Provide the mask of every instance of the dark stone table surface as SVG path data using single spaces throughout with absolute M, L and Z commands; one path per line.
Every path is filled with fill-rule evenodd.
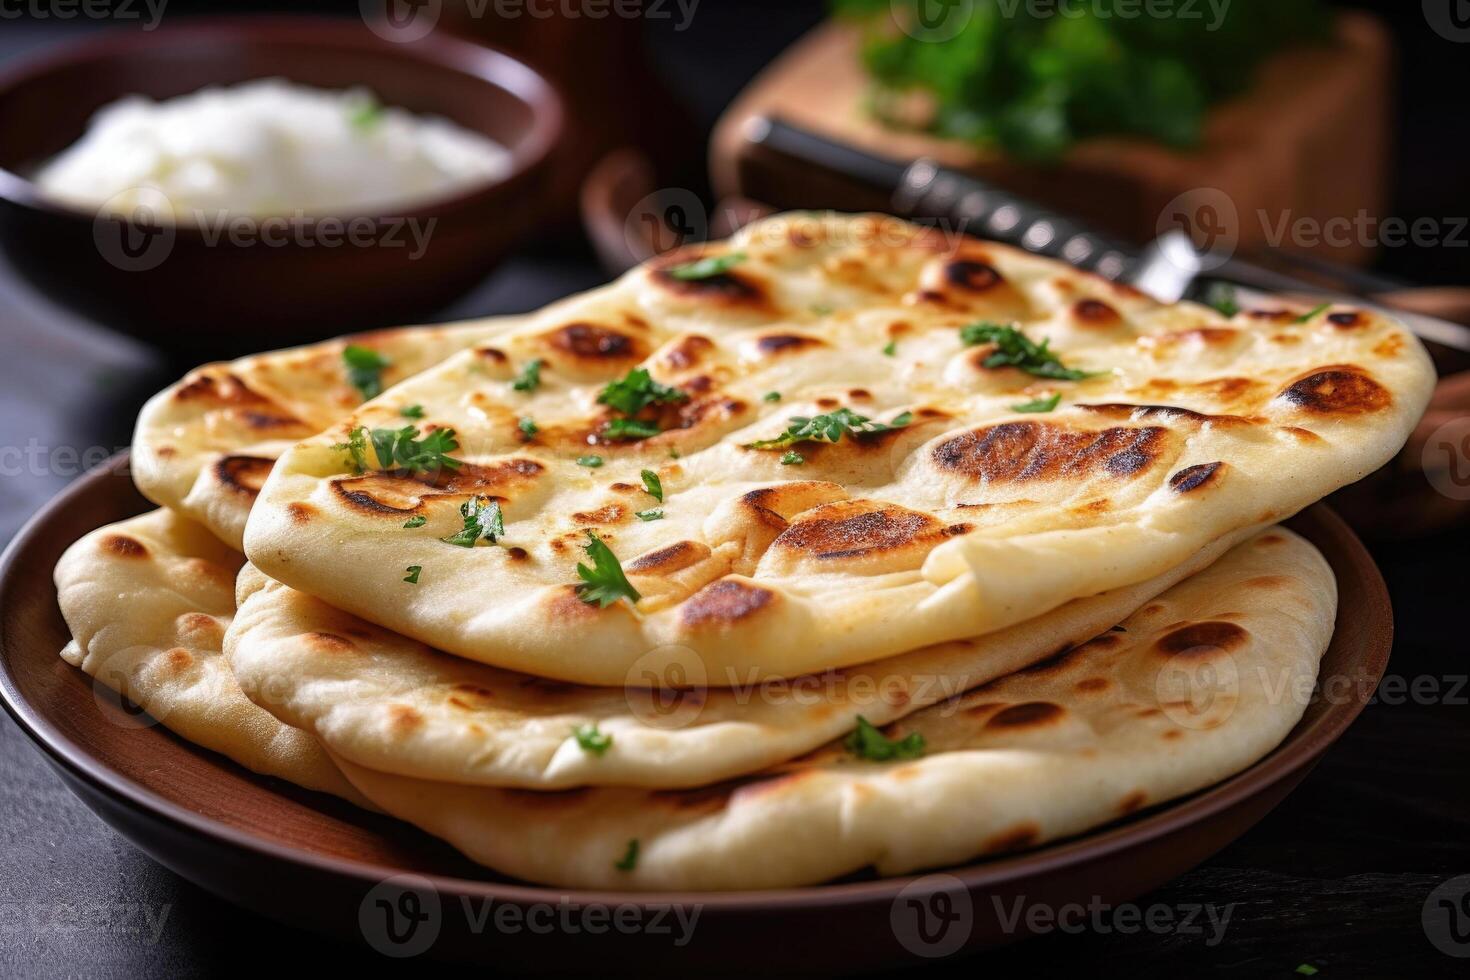
M 1421 541 L 1379 542 L 1372 546 L 1396 601 L 1398 636 L 1389 672 L 1408 688 L 1433 689 L 1427 697 L 1381 697 L 1291 797 L 1252 831 L 1201 867 L 1137 903 L 1175 908 L 1204 903 L 1232 910 L 1224 939 L 1178 932 L 1052 934 L 972 961 L 938 965 L 948 971 L 997 975 L 1083 975 L 1096 970 L 1173 978 L 1208 969 L 1248 976 L 1287 976 L 1308 963 L 1323 977 L 1465 975 L 1466 963 L 1432 946 L 1421 921 L 1426 898 L 1441 883 L 1470 872 L 1470 723 L 1465 600 L 1470 534 L 1460 532 Z M 368 969 L 384 965 L 368 951 L 295 931 L 225 904 L 133 850 L 64 788 L 22 733 L 7 719 L 0 721 L 0 976 L 168 976 Z M 64 313 L 0 270 L 0 542 L 78 473 L 74 460 L 126 445 L 136 406 L 170 376 L 157 355 Z M 538 246 L 511 259 L 444 317 L 530 309 L 604 278 L 583 246 L 571 240 Z M 779 48 L 780 37 L 738 57 L 724 47 L 718 18 L 669 58 L 674 73 L 717 68 L 719 84 L 699 90 L 694 111 L 710 114 L 734 91 L 745 72 Z M 0 24 L 0 60 L 65 33 L 56 24 Z M 1470 934 L 1455 951 L 1470 956 Z M 698 43 L 713 53 L 701 62 Z M 1470 902 L 1461 927 L 1470 930 Z

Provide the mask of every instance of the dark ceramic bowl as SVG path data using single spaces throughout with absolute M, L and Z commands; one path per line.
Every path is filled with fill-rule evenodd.
M 13 264 L 52 299 L 176 354 L 211 355 L 258 349 L 424 319 L 482 279 L 502 255 L 537 222 L 549 157 L 564 130 L 560 99 L 543 76 L 506 54 L 437 33 L 412 42 L 387 41 L 356 20 L 267 18 L 202 21 L 162 27 L 154 32 L 116 32 L 57 49 L 0 72 L 0 239 Z M 164 227 L 139 216 L 125 220 L 49 201 L 25 175 L 79 138 L 96 109 L 130 93 L 163 99 L 266 76 L 324 88 L 370 87 L 384 104 L 447 118 L 506 145 L 513 160 L 507 177 L 453 197 L 406 207 L 391 215 L 343 215 L 306 221 L 286 235 L 267 228 L 233 240 L 191 225 Z

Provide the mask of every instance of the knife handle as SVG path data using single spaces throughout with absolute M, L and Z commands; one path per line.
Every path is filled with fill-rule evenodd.
M 982 180 L 944 168 L 933 161 L 921 158 L 906 169 L 892 198 L 895 211 L 902 216 L 935 219 L 951 222 L 954 230 L 1012 244 L 1032 253 L 1060 259 L 1113 280 L 1124 278 L 1136 265 L 1131 249 L 1064 216 Z

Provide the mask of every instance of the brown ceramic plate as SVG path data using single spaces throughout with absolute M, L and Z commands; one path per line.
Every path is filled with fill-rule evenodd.
M 91 529 L 147 509 L 128 477 L 124 455 L 69 487 L 27 525 L 0 560 L 0 692 L 11 715 L 37 743 L 71 789 L 124 836 L 162 863 L 218 895 L 284 921 L 365 941 L 382 952 L 476 958 L 506 969 L 590 967 L 615 962 L 730 971 L 768 968 L 775 949 L 785 970 L 863 969 L 1002 943 L 1026 936 L 1025 920 L 1008 931 L 997 910 L 1011 910 L 1018 897 L 1031 906 L 1128 902 L 1197 865 L 1252 826 L 1293 789 L 1356 716 L 1384 673 L 1391 642 L 1391 610 L 1384 584 L 1367 553 L 1346 525 L 1323 505 L 1313 507 L 1289 523 L 1322 550 L 1337 574 L 1340 596 L 1336 635 L 1322 665 L 1323 691 L 1279 749 L 1252 768 L 1206 791 L 1072 840 L 1012 857 L 926 875 L 888 879 L 856 878 L 817 887 L 739 893 L 645 894 L 566 891 L 510 882 L 468 862 L 444 845 L 405 825 L 246 771 L 217 755 L 190 746 L 160 727 L 133 724 L 56 654 L 68 638 L 57 608 L 50 574 L 64 547 Z M 671 909 L 699 916 L 688 937 Z M 810 941 L 840 929 L 841 943 Z

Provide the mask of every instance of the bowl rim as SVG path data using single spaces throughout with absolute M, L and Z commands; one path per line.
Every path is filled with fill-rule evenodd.
M 1381 574 L 1357 535 L 1327 504 L 1316 503 L 1283 524 L 1304 523 L 1315 532 L 1305 535 L 1324 553 L 1340 586 L 1345 575 L 1362 580 L 1364 602 L 1351 610 L 1339 605 L 1333 643 L 1347 618 L 1372 632 L 1362 640 L 1364 653 L 1352 695 L 1332 702 L 1314 719 L 1301 718 L 1280 744 L 1247 768 L 1212 785 L 1131 818 L 1016 855 L 888 877 L 785 888 L 726 891 L 623 891 L 569 888 L 435 872 L 414 872 L 442 893 L 526 904 L 564 897 L 581 904 L 627 905 L 696 904 L 714 912 L 735 914 L 787 909 L 841 909 L 865 900 L 890 900 L 909 884 L 945 875 L 969 889 L 997 888 L 1038 875 L 1078 867 L 1131 851 L 1196 827 L 1310 769 L 1345 732 L 1370 701 L 1387 668 L 1393 640 L 1392 604 Z M 180 805 L 97 759 L 86 745 L 73 740 L 23 694 L 0 633 L 0 704 L 53 765 L 118 805 L 152 819 L 206 846 L 222 847 L 369 887 L 405 869 L 356 858 L 325 855 L 256 836 Z M 76 480 L 34 514 L 0 555 L 0 596 L 9 591 L 16 576 L 32 572 L 22 566 L 28 552 L 39 545 L 55 517 L 98 492 L 98 485 L 127 474 L 131 456 L 126 450 Z M 128 483 L 143 512 L 152 506 Z
M 50 45 L 0 68 L 0 102 L 14 87 L 56 71 L 113 56 L 134 56 L 162 44 L 174 45 L 196 39 L 223 41 L 249 39 L 258 43 L 316 45 L 350 49 L 457 71 L 504 90 L 529 108 L 532 123 L 514 147 L 507 147 L 512 167 L 500 177 L 453 194 L 409 202 L 409 206 L 392 210 L 321 215 L 284 216 L 300 222 L 369 220 L 402 222 L 450 215 L 479 207 L 498 197 L 501 191 L 545 164 L 565 135 L 566 115 L 563 97 L 548 77 L 522 57 L 439 30 L 413 41 L 394 42 L 372 32 L 359 18 L 268 14 L 236 16 L 192 16 L 164 23 L 149 32 L 116 27 L 73 41 Z M 42 191 L 34 181 L 0 164 L 0 201 L 58 218 L 93 224 L 107 213 L 63 202 Z M 192 221 L 169 225 L 178 235 L 203 240 L 204 229 Z M 262 222 L 277 215 L 250 215 Z

